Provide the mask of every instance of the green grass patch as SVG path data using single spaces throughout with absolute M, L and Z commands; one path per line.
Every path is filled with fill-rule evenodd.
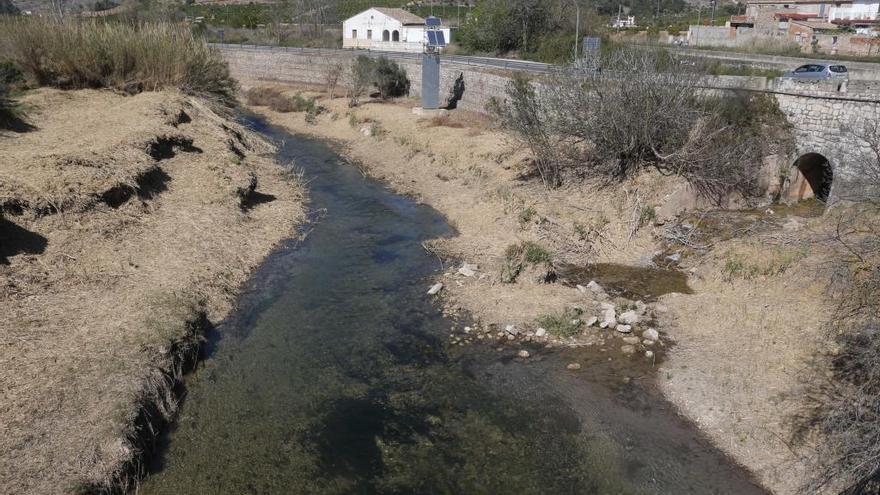
M 539 326 L 544 328 L 552 335 L 559 337 L 569 337 L 579 334 L 584 322 L 580 318 L 584 311 L 577 308 L 569 308 L 560 313 L 542 315 L 537 318 L 536 322 Z

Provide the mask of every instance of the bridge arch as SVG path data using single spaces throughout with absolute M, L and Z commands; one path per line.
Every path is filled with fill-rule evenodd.
M 395 30 L 392 34 L 392 41 L 397 42 L 401 41 L 400 40 L 400 36 L 399 31 Z
M 382 36 L 382 41 L 385 42 L 390 41 L 390 35 L 389 30 L 384 30 Z
M 813 198 L 826 203 L 830 197 L 834 176 L 834 172 L 831 162 L 821 153 L 809 152 L 801 155 L 794 163 L 792 169 L 793 174 L 788 189 L 788 200 L 800 200 Z

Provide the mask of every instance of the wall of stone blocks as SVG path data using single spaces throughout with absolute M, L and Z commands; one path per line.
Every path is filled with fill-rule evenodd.
M 243 80 L 261 80 L 311 84 L 325 84 L 327 71 L 330 66 L 337 64 L 349 65 L 358 53 L 337 50 L 317 51 L 300 51 L 281 48 L 238 46 L 223 46 L 219 48 L 228 62 L 233 76 Z M 493 96 L 502 96 L 510 76 L 495 71 L 457 63 L 441 63 L 441 88 L 440 101 L 444 102 L 459 75 L 464 75 L 465 91 L 458 108 L 480 112 L 484 112 L 486 105 Z M 411 83 L 411 96 L 418 97 L 421 89 L 421 66 L 419 60 L 408 57 L 402 58 L 391 56 L 406 70 Z

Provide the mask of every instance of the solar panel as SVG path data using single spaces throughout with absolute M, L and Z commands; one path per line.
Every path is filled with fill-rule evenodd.
M 435 47 L 446 47 L 445 35 L 443 31 L 434 31 L 432 30 L 427 32 L 428 42 L 428 46 Z
M 438 27 L 442 25 L 441 20 L 440 18 L 433 16 L 429 16 L 425 21 L 425 25 L 431 27 Z

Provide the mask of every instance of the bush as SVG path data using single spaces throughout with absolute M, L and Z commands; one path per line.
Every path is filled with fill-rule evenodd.
M 505 251 L 505 261 L 502 267 L 501 280 L 505 283 L 511 283 L 515 281 L 524 268 L 528 265 L 547 268 L 548 270 L 552 269 L 552 254 L 541 246 L 531 241 L 526 241 L 521 243 L 510 245 Z
M 279 89 L 267 87 L 256 87 L 248 90 L 245 94 L 246 101 L 249 105 L 258 106 L 266 106 L 277 112 L 285 113 L 296 112 L 306 112 L 311 114 L 318 115 L 324 108 L 317 106 L 315 98 L 305 97 L 299 94 L 291 98 L 286 96 Z
M 599 58 L 599 67 L 613 67 L 614 71 L 590 71 L 585 74 L 575 69 L 550 76 L 539 84 L 515 77 L 507 86 L 507 103 L 492 108 L 502 126 L 527 145 L 534 157 L 538 171 L 548 188 L 559 186 L 565 169 L 576 167 L 578 174 L 621 180 L 648 167 L 653 167 L 667 175 L 680 174 L 703 196 L 719 203 L 734 191 L 747 197 L 756 194 L 762 158 L 790 127 L 772 100 L 731 92 L 713 98 L 701 89 L 704 76 L 696 70 L 689 71 L 675 56 L 662 51 L 622 47 Z
M 373 72 L 373 81 L 379 92 L 382 99 L 386 99 L 390 97 L 404 96 L 409 93 L 410 82 L 407 77 L 406 71 L 395 62 L 384 57 L 381 57 L 375 61 Z
M 538 325 L 546 329 L 552 335 L 559 337 L 571 337 L 578 334 L 583 324 L 580 318 L 583 313 L 582 310 L 575 308 L 570 308 L 558 314 L 551 314 L 539 316 L 536 321 Z
M 194 37 L 186 26 L 164 23 L 134 25 L 88 20 L 55 21 L 47 18 L 25 17 L 0 20 L 0 57 L 13 61 L 30 80 L 37 84 L 65 88 L 111 88 L 130 93 L 176 87 L 188 94 L 204 97 L 228 105 L 234 105 L 238 85 L 230 76 L 228 66 L 219 53 Z
M 377 89 L 382 99 L 386 99 L 390 97 L 407 95 L 409 91 L 410 84 L 405 71 L 395 62 L 381 56 L 375 60 L 362 55 L 355 59 L 349 71 L 349 106 L 353 107 L 358 105 L 361 97 L 373 86 Z

